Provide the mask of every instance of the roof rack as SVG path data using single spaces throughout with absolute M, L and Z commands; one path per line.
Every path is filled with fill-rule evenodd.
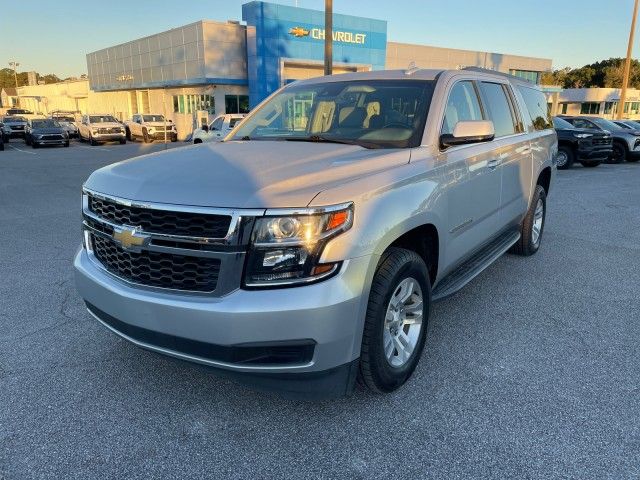
M 471 71 L 490 74 L 497 75 L 511 79 L 532 84 L 534 84 L 527 79 L 510 74 L 494 70 L 473 66 L 462 67 L 462 70 Z

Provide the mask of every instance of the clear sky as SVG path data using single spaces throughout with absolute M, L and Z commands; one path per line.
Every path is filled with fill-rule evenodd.
M 388 20 L 388 40 L 439 46 L 552 58 L 554 67 L 579 66 L 606 58 L 625 56 L 633 4 L 633 0 L 340 0 L 334 0 L 334 12 Z M 54 73 L 61 77 L 76 76 L 86 72 L 86 53 L 202 19 L 223 20 L 232 19 L 241 20 L 241 0 L 0 0 L 0 66 L 6 66 L 10 58 L 20 61 L 20 71 L 35 70 L 43 74 Z M 324 0 L 297 0 L 298 6 L 315 9 L 323 9 Z M 634 58 L 639 56 L 640 35 L 636 35 Z M 277 0 L 273 3 L 294 5 L 296 0 Z

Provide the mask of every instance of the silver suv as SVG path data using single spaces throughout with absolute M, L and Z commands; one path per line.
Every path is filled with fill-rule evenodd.
M 289 84 L 261 104 L 220 143 L 202 144 L 145 156 L 100 169 L 92 174 L 83 187 L 83 244 L 75 259 L 76 284 L 91 314 L 113 332 L 143 348 L 212 367 L 260 388 L 273 388 L 298 396 L 333 396 L 351 393 L 356 379 L 375 392 L 391 392 L 406 382 L 416 367 L 424 347 L 431 304 L 458 291 L 506 251 L 529 256 L 539 250 L 544 227 L 547 197 L 555 170 L 556 136 L 548 117 L 545 97 L 536 86 L 506 75 L 474 69 L 450 71 L 428 70 L 366 72 L 317 78 Z

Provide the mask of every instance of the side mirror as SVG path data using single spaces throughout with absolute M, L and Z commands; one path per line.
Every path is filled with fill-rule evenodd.
M 459 121 L 455 126 L 452 134 L 441 134 L 440 141 L 441 146 L 445 148 L 458 145 L 485 142 L 493 140 L 495 136 L 494 126 L 492 121 L 484 120 L 476 121 Z
M 209 126 L 205 124 L 203 124 L 201 129 L 205 132 L 208 132 L 209 130 Z

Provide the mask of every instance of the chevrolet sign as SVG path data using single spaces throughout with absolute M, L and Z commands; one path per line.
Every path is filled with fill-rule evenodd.
M 332 35 L 333 41 L 337 42 L 357 44 L 364 44 L 367 36 L 367 34 L 342 31 L 334 31 Z M 310 36 L 310 38 L 317 40 L 325 40 L 325 30 L 321 28 L 312 28 L 310 31 L 301 27 L 294 27 L 289 30 L 289 34 L 298 38 L 303 37 Z

